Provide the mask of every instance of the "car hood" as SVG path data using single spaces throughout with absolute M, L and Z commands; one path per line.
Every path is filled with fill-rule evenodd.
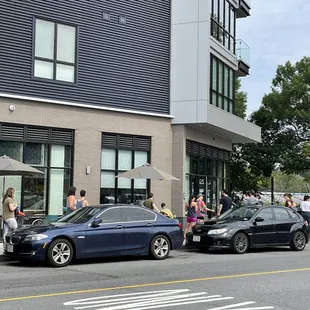
M 199 225 L 195 225 L 195 228 L 200 229 L 203 231 L 213 230 L 214 229 L 231 228 L 243 226 L 249 226 L 248 221 L 236 220 L 220 220 L 216 222 L 210 221 L 211 222 L 206 222 L 203 224 Z
M 79 227 L 83 224 L 60 223 L 55 222 L 47 225 L 33 226 L 23 227 L 18 229 L 14 231 L 14 235 L 23 235 L 38 234 L 50 232 L 54 232 L 62 230 L 66 230 Z

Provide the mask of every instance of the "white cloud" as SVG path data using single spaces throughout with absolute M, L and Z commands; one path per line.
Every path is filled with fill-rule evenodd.
M 251 75 L 242 79 L 242 87 L 244 91 L 248 92 L 248 114 L 259 108 L 261 102 L 262 96 L 270 90 L 271 81 L 275 74 L 276 69 L 279 64 L 283 64 L 287 61 L 295 62 L 306 56 L 310 56 L 310 43 L 308 31 L 310 24 L 310 0 L 252 0 L 252 5 L 251 16 L 247 18 L 237 20 L 237 37 L 246 42 L 251 47 Z

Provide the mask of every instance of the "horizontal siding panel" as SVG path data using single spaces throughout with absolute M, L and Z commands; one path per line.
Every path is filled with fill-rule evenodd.
M 2 1 L 0 21 L 2 28 L 0 35 L 0 42 L 6 42 L 0 48 L 0 92 L 88 104 L 158 113 L 169 113 L 170 53 L 170 0 L 99 0 L 78 1 L 74 0 L 60 1 L 29 0 L 24 2 Z M 62 23 L 77 25 L 79 36 L 78 61 L 78 79 L 76 85 L 31 79 L 32 61 L 32 43 L 33 17 L 43 18 Z M 118 23 L 118 16 L 124 16 L 126 20 L 126 25 Z M 103 20 L 103 12 L 109 12 L 111 21 Z

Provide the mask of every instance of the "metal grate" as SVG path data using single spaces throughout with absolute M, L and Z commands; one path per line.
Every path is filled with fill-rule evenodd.
M 134 147 L 134 137 L 132 136 L 119 136 L 119 141 L 118 145 L 120 149 L 133 149 Z
M 218 150 L 218 157 L 220 160 L 224 160 L 224 154 L 223 150 Z
M 199 147 L 199 155 L 204 156 L 205 158 L 206 154 L 206 149 L 205 145 L 200 144 Z
M 24 140 L 24 126 L 19 126 L 5 125 L 1 125 L 0 138 L 0 139 L 5 140 Z
M 51 135 L 51 142 L 54 144 L 73 144 L 73 132 L 71 131 L 57 130 L 53 129 Z
M 113 135 L 103 134 L 102 137 L 102 147 L 111 148 L 117 148 L 117 135 Z
M 199 147 L 198 143 L 193 143 L 192 146 L 192 151 L 193 155 L 199 155 Z
M 135 137 L 135 150 L 145 151 L 149 151 L 150 149 L 150 145 L 151 143 L 150 138 L 146 137 Z
M 49 129 L 41 128 L 34 128 L 28 127 L 30 128 L 27 128 L 26 140 L 29 141 L 35 141 L 48 142 L 49 138 Z

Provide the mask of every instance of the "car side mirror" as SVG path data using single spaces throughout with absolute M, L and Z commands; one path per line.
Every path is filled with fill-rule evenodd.
M 265 219 L 261 217 L 257 217 L 256 219 L 255 217 L 255 222 L 263 222 L 264 220 Z
M 92 227 L 97 227 L 102 223 L 102 219 L 100 218 L 95 218 L 91 224 Z

